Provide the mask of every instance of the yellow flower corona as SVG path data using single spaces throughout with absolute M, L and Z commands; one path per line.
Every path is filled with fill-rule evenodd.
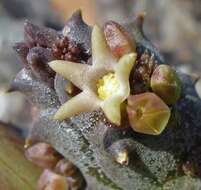
M 107 73 L 109 74 L 105 75 L 100 79 L 99 80 L 97 84 L 98 94 L 99 98 L 103 100 L 104 100 L 110 97 L 117 92 L 120 86 L 118 81 L 114 73 Z

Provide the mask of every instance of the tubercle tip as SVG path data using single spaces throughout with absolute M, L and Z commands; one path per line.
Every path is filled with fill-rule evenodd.
M 136 22 L 137 26 L 141 29 L 143 28 L 144 21 L 146 14 L 146 12 L 144 11 L 140 12 L 139 12 L 136 17 Z
M 121 140 L 114 142 L 108 149 L 108 153 L 111 155 L 115 162 L 119 163 L 121 165 L 127 166 L 129 164 L 130 158 L 130 152 L 133 151 L 129 149 L 131 148 L 127 145 L 126 141 L 122 140 Z
M 6 93 L 11 93 L 17 91 L 18 91 L 18 89 L 14 82 L 14 80 L 8 87 L 6 90 Z
M 144 19 L 147 14 L 145 11 L 141 11 L 143 12 L 139 12 L 137 16 L 139 18 Z
M 123 165 L 128 165 L 129 163 L 129 155 L 127 150 L 125 149 L 120 151 L 116 154 L 115 159 L 115 161 L 120 164 Z
M 191 74 L 190 76 L 192 80 L 194 85 L 196 85 L 196 84 L 201 78 L 201 76 L 199 76 L 196 74 Z
M 33 142 L 31 138 L 26 138 L 25 140 L 24 149 L 26 149 L 33 145 Z
M 78 9 L 72 14 L 71 19 L 82 20 L 83 20 L 82 15 L 82 10 L 80 9 Z

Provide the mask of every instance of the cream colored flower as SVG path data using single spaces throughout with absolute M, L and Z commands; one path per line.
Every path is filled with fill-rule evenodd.
M 60 107 L 54 117 L 55 119 L 62 120 L 69 118 L 78 114 L 82 112 L 89 112 L 101 108 L 105 114 L 108 119 L 113 123 L 117 125 L 121 125 L 121 116 L 120 109 L 121 103 L 125 101 L 130 94 L 129 77 L 131 70 L 135 63 L 136 57 L 136 53 L 130 53 L 123 56 L 118 60 L 112 55 L 108 47 L 107 47 L 103 32 L 101 30 L 98 26 L 94 26 L 92 33 L 92 65 L 89 65 L 65 61 L 58 60 L 50 62 L 49 65 L 53 70 L 61 75 L 66 79 L 72 82 L 76 86 L 82 90 L 82 92 L 72 98 Z M 110 79 L 112 74 L 112 83 L 108 85 L 106 79 L 103 84 L 108 86 L 101 89 L 107 89 L 113 82 L 115 85 L 114 91 L 106 94 L 108 95 L 104 97 L 106 98 L 100 97 L 97 87 L 103 77 L 109 75 Z M 111 83 L 111 80 L 107 81 Z

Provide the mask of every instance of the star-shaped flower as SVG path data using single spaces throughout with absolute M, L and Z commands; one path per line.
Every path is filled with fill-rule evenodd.
M 89 112 L 101 108 L 105 114 L 108 119 L 113 123 L 117 125 L 121 125 L 121 104 L 126 100 L 130 93 L 129 76 L 132 69 L 135 63 L 136 57 L 136 53 L 131 53 L 124 55 L 118 60 L 113 56 L 108 47 L 102 31 L 98 26 L 94 26 L 92 33 L 92 65 L 89 65 L 66 61 L 57 60 L 49 63 L 49 65 L 53 70 L 61 75 L 70 81 L 76 86 L 82 90 L 82 92 L 72 98 L 60 107 L 54 117 L 55 119 L 62 120 L 69 118 L 78 114 L 82 112 Z M 110 95 L 103 98 L 100 97 L 97 86 L 100 85 L 100 81 L 106 77 L 112 74 L 112 84 L 116 84 L 113 90 L 109 93 L 105 92 Z M 104 84 L 108 86 L 102 89 L 108 89 L 109 84 Z M 109 81 L 105 81 L 106 83 L 110 83 L 110 79 Z

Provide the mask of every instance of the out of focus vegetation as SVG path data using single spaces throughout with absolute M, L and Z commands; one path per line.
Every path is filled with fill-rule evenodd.
M 1 144 L 0 151 L 0 189 L 3 190 L 20 190 L 24 189 L 28 190 L 32 190 L 36 188 L 37 180 L 41 172 L 39 168 L 35 166 L 27 160 L 26 159 L 24 155 L 23 145 L 24 143 L 22 139 L 14 132 L 9 130 L 4 126 L 0 124 L 0 146 Z

